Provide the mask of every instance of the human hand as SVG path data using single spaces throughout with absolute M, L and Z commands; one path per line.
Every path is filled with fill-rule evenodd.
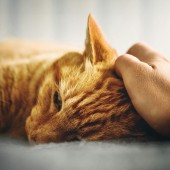
M 123 80 L 126 89 L 129 95 L 134 106 L 137 111 L 149 125 L 159 133 L 167 137 L 170 137 L 170 61 L 166 57 L 152 49 L 146 45 L 142 43 L 137 43 L 130 48 L 127 53 L 119 57 L 118 58 L 115 63 L 115 68 L 116 72 Z

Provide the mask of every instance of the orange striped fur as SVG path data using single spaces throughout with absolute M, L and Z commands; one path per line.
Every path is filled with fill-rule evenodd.
M 39 45 L 34 43 L 14 41 L 15 42 L 0 43 L 0 127 L 1 133 L 16 137 L 25 137 L 31 142 L 36 143 L 59 142 L 63 141 L 80 140 L 106 140 L 127 137 L 145 137 L 151 135 L 150 128 L 136 112 L 132 105 L 122 82 L 116 75 L 114 69 L 114 62 L 117 57 L 116 51 L 106 42 L 100 30 L 92 17 L 89 15 L 85 48 L 84 53 L 76 52 L 70 52 L 58 46 L 39 43 Z

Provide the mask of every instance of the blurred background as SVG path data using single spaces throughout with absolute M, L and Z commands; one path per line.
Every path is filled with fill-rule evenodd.
M 83 48 L 88 14 L 91 13 L 101 27 L 108 41 L 114 47 L 118 50 L 119 54 L 123 53 L 134 43 L 138 41 L 144 41 L 163 53 L 170 56 L 170 1 L 168 0 L 0 0 L 0 40 L 17 37 L 17 38 L 53 41 L 75 45 L 79 45 Z

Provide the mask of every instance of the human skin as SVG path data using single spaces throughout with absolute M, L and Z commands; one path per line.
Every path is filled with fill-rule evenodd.
M 126 54 L 119 56 L 115 63 L 115 68 L 116 72 L 120 78 L 122 78 L 126 89 L 136 110 L 145 120 L 149 125 L 159 133 L 164 136 L 170 138 L 170 60 L 163 55 L 151 48 L 147 45 L 143 43 L 137 43 L 130 48 Z

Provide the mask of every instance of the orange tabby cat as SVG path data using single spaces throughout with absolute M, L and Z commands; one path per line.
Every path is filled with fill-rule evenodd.
M 28 137 L 30 142 L 40 143 L 53 142 L 69 141 L 77 139 L 80 140 L 106 140 L 127 137 L 137 137 L 150 136 L 150 128 L 136 112 L 133 107 L 124 87 L 123 83 L 116 75 L 114 71 L 114 63 L 117 56 L 116 52 L 105 40 L 101 32 L 92 17 L 89 15 L 87 33 L 84 53 L 72 52 L 65 51 L 55 46 L 40 45 L 21 42 L 13 42 L 1 43 L 0 48 L 0 129 L 2 133 L 18 137 Z

